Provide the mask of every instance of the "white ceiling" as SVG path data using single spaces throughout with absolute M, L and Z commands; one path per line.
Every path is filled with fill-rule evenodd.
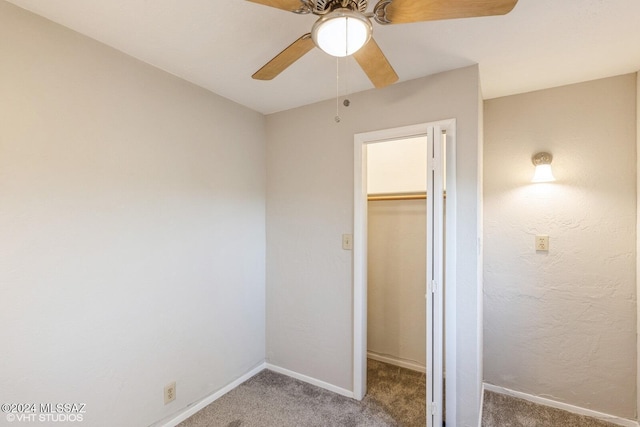
M 113 47 L 130 55 L 262 113 L 270 113 L 336 97 L 336 59 L 314 49 L 272 81 L 255 81 L 250 76 L 260 67 L 301 35 L 309 31 L 315 19 L 313 15 L 299 15 L 241 0 L 8 0 L 13 3 Z M 479 63 L 484 98 L 491 98 L 632 72 L 640 70 L 640 0 L 520 0 L 512 12 L 504 16 L 382 26 L 374 23 L 374 36 L 402 81 Z M 353 59 L 340 61 L 340 94 L 373 88 Z

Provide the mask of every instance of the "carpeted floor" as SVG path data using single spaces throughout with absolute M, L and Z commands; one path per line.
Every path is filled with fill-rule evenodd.
M 341 396 L 292 378 L 267 370 L 261 372 L 180 424 L 178 427 L 329 427 L 384 427 L 392 426 L 403 427 L 424 427 L 426 416 L 425 407 L 426 395 L 425 375 L 420 373 L 368 359 L 368 392 L 362 402 Z
M 425 400 L 425 374 L 368 359 L 368 392 L 362 402 L 341 396 L 292 378 L 267 370 L 261 372 L 180 424 L 179 427 L 424 427 L 426 423 Z M 615 427 L 614 424 L 552 408 L 534 404 L 524 400 L 496 393 L 485 391 L 482 423 L 482 427 Z
M 588 417 L 574 414 L 558 409 L 535 404 L 521 399 L 492 392 L 485 390 L 482 423 L 482 427 L 606 427 L 615 427 L 614 424 Z
M 380 407 L 391 416 L 398 426 L 417 427 L 424 427 L 426 423 L 426 374 L 369 359 L 367 363 L 367 371 L 368 391 L 362 402 Z

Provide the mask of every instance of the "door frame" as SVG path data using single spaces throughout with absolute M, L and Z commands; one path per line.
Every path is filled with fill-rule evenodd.
M 361 400 L 366 392 L 367 324 L 367 144 L 404 139 L 411 137 L 427 135 L 429 128 L 439 127 L 447 132 L 447 156 L 446 167 L 447 215 L 445 229 L 446 236 L 445 263 L 446 286 L 444 288 L 444 300 L 445 310 L 444 327 L 445 333 L 441 345 L 445 345 L 444 356 L 435 363 L 446 367 L 445 379 L 447 420 L 449 425 L 456 425 L 456 344 L 455 340 L 456 298 L 455 294 L 456 272 L 456 182 L 455 178 L 456 150 L 456 119 L 438 121 L 355 134 L 354 139 L 354 199 L 353 276 L 353 392 L 356 399 Z

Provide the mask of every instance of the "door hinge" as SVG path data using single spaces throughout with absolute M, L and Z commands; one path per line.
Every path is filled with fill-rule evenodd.
M 432 402 L 430 406 L 430 413 L 431 415 L 435 415 L 437 412 L 437 407 L 436 403 Z

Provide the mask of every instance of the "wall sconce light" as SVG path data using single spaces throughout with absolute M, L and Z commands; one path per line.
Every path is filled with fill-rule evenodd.
M 532 182 L 536 183 L 549 182 L 555 181 L 551 168 L 551 164 L 553 156 L 549 153 L 545 152 L 541 152 L 536 154 L 532 157 L 532 162 L 535 166 L 535 170 Z

